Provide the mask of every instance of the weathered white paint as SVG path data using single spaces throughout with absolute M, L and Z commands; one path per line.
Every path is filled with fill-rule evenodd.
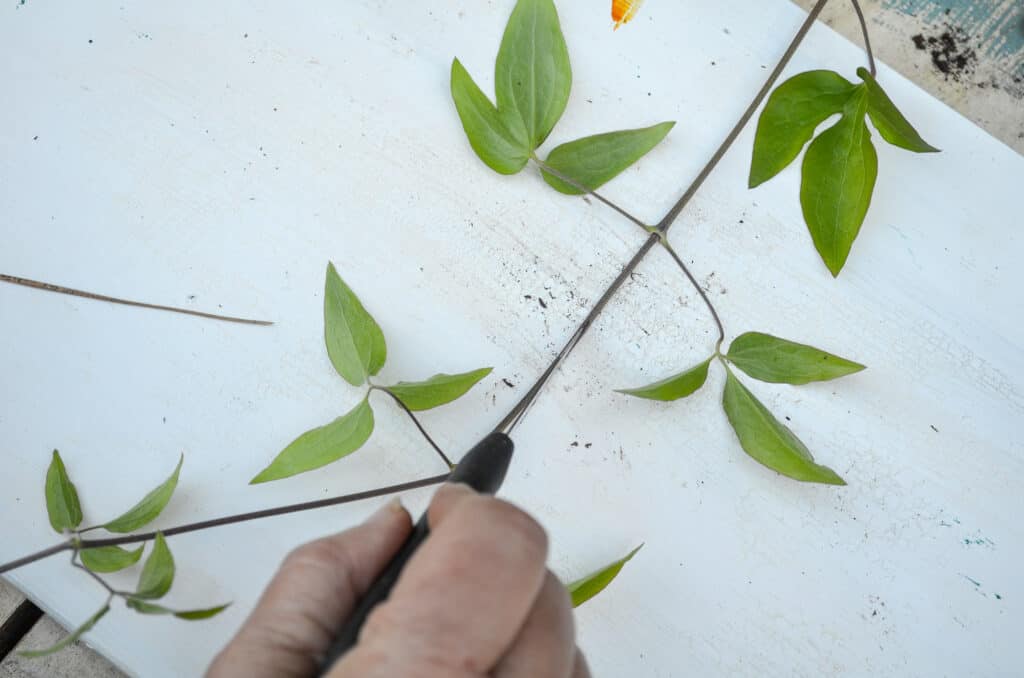
M 180 489 L 161 526 L 418 477 L 439 469 L 402 415 L 378 402 L 379 432 L 363 451 L 323 471 L 256 488 L 245 484 L 291 437 L 340 413 L 360 396 L 332 373 L 321 342 L 320 290 L 326 259 L 332 259 L 379 320 L 390 341 L 384 380 L 494 365 L 495 374 L 459 403 L 424 417 L 446 448 L 462 450 L 497 420 L 537 373 L 643 236 L 601 207 L 552 193 L 533 173 L 498 178 L 471 156 L 447 94 L 447 72 L 455 54 L 489 90 L 493 58 L 510 2 L 449 8 L 406 2 L 153 4 L 123 1 L 0 9 L 0 78 L 9 94 L 0 110 L 0 270 L 98 291 L 274 319 L 273 329 L 242 327 L 111 306 L 6 286 L 0 289 L 0 442 L 3 452 L 1 560 L 54 542 L 43 511 L 42 480 L 50 449 L 60 447 L 91 518 L 99 522 L 128 506 L 186 455 Z M 781 479 L 744 457 L 718 405 L 723 376 L 716 370 L 699 396 L 670 406 L 626 400 L 611 392 L 692 364 L 709 353 L 714 337 L 706 313 L 664 256 L 654 252 L 555 380 L 517 433 L 518 453 L 504 495 L 534 511 L 552 533 L 552 566 L 565 577 L 578 575 L 644 541 L 647 545 L 611 589 L 579 612 L 580 640 L 598 675 L 993 675 L 1021 666 L 1022 450 L 1018 429 L 1024 407 L 1019 199 L 1024 160 L 884 67 L 880 76 L 894 98 L 944 154 L 923 158 L 880 145 L 881 184 L 848 268 L 834 282 L 814 255 L 799 215 L 795 168 L 752 193 L 744 188 L 751 134 L 746 133 L 675 229 L 673 239 L 711 291 L 732 335 L 753 328 L 816 344 L 866 363 L 870 370 L 839 382 L 802 388 L 752 386 L 850 486 L 844 489 L 807 486 Z M 575 66 L 573 99 L 550 143 L 605 129 L 679 120 L 668 140 L 607 190 L 652 221 L 668 207 L 724 134 L 803 17 L 789 2 L 648 3 L 638 20 L 612 34 L 605 10 L 567 2 L 561 11 Z M 231 634 L 288 548 L 361 519 L 372 506 L 356 505 L 171 539 L 180 575 L 167 603 L 179 606 L 235 601 L 220 619 L 194 624 L 114 610 L 90 636 L 93 645 L 130 672 L 150 676 L 195 675 Z M 84 619 L 101 601 L 101 591 L 58 558 L 19 571 L 12 579 L 65 623 Z M 862 58 L 849 43 L 818 26 L 790 68 L 853 68 Z M 418 511 L 428 495 L 421 491 L 407 500 Z M 547 295 L 547 310 L 523 295 Z

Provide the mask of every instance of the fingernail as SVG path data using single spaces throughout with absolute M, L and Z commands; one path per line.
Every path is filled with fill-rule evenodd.
M 367 519 L 366 523 L 380 523 L 389 521 L 397 514 L 404 512 L 405 510 L 399 497 L 395 497 L 382 506 Z

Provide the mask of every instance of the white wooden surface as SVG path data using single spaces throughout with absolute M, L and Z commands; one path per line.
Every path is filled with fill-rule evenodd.
M 473 157 L 448 97 L 448 65 L 456 54 L 486 89 L 510 1 L 452 7 L 430 3 L 44 3 L 0 7 L 0 239 L 0 271 L 113 294 L 274 319 L 273 329 L 250 328 L 117 307 L 8 286 L 0 287 L 1 561 L 55 542 L 44 512 L 42 481 L 51 448 L 59 447 L 82 495 L 87 518 L 98 522 L 127 507 L 186 455 L 180 487 L 160 526 L 420 477 L 439 469 L 408 423 L 384 401 L 377 402 L 378 432 L 361 452 L 320 472 L 253 488 L 245 484 L 295 434 L 333 418 L 360 396 L 333 373 L 321 343 L 321 290 L 324 265 L 331 258 L 384 328 L 390 353 L 384 379 L 408 379 L 491 364 L 495 373 L 461 402 L 423 417 L 450 450 L 462 450 L 504 414 L 643 236 L 604 208 L 552 193 L 532 172 L 503 179 Z M 579 612 L 580 641 L 598 675 L 1007 675 L 1021 667 L 1022 452 L 1018 425 L 1024 410 L 1019 216 L 1024 160 L 884 67 L 880 76 L 895 100 L 943 154 L 922 158 L 879 143 L 880 180 L 866 225 L 843 276 L 833 281 L 813 252 L 799 213 L 795 167 L 753 193 L 744 188 L 751 134 L 746 133 L 676 227 L 672 238 L 710 290 L 732 336 L 751 328 L 815 344 L 869 364 L 867 372 L 837 382 L 799 388 L 753 384 L 753 388 L 850 486 L 840 489 L 803 485 L 780 478 L 744 457 L 721 411 L 718 369 L 698 396 L 669 406 L 626 400 L 612 392 L 692 364 L 710 352 L 714 332 L 697 299 L 660 253 L 653 252 L 517 431 L 518 454 L 504 493 L 536 514 L 553 536 L 552 567 L 569 578 L 647 542 L 614 586 Z M 574 69 L 573 96 L 550 144 L 594 132 L 678 119 L 668 140 L 607 190 L 651 221 L 660 216 L 714 148 L 804 16 L 786 1 L 650 2 L 629 27 L 612 34 L 603 4 L 561 3 Z M 167 603 L 179 606 L 235 601 L 229 611 L 209 623 L 138 617 L 118 606 L 90 635 L 90 643 L 131 673 L 153 676 L 195 675 L 236 628 L 285 552 L 301 542 L 356 522 L 373 507 L 367 503 L 173 538 L 179 576 Z M 63 621 L 77 624 L 101 603 L 101 591 L 59 557 L 18 571 L 10 579 Z M 834 66 L 851 76 L 861 57 L 853 46 L 818 26 L 789 70 Z M 406 500 L 417 511 L 429 495 L 420 491 Z

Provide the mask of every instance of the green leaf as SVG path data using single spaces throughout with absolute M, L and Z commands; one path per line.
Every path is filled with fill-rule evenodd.
M 846 485 L 845 481 L 829 468 L 815 463 L 811 454 L 804 444 L 785 426 L 778 421 L 727 368 L 727 378 L 723 398 L 723 406 L 730 422 L 747 454 L 763 465 L 783 475 L 802 481 L 838 485 Z
M 124 569 L 136 563 L 141 558 L 145 545 L 141 545 L 133 551 L 126 550 L 116 546 L 107 546 L 83 549 L 79 553 L 83 565 L 93 572 L 102 573 L 109 573 Z
M 819 136 L 810 144 L 803 160 L 800 198 L 804 217 L 815 245 L 824 262 L 834 276 L 838 275 L 846 261 L 869 206 L 877 174 L 877 157 L 864 119 L 868 98 L 865 86 L 860 85 L 848 104 L 841 120 Z
M 545 140 L 565 109 L 571 86 L 571 71 L 567 48 L 562 34 L 556 9 L 552 0 L 519 0 L 509 18 L 496 61 L 495 74 L 497 109 L 501 111 L 516 111 L 524 125 L 530 150 L 537 148 Z
M 77 641 L 81 636 L 93 628 L 98 621 L 110 610 L 109 605 L 105 605 L 85 622 L 71 633 L 54 645 L 48 648 L 41 650 L 20 651 L 18 655 L 28 658 L 36 658 L 52 654 L 61 650 Z
M 868 93 L 868 114 L 879 133 L 888 143 L 920 154 L 940 151 L 926 142 L 896 107 L 874 77 L 865 68 L 858 68 L 857 73 L 865 83 Z
M 857 87 L 833 71 L 817 70 L 798 74 L 778 86 L 771 95 L 759 118 L 753 149 L 753 154 L 748 187 L 753 188 L 770 179 L 792 162 L 812 137 L 816 128 L 830 116 L 841 112 Z
M 172 586 L 175 572 L 175 566 L 173 557 L 161 532 L 157 532 L 152 549 L 143 566 L 134 597 L 145 599 L 158 599 L 164 596 Z
M 793 342 L 763 333 L 747 332 L 738 337 L 731 343 L 727 356 L 734 365 L 755 379 L 773 383 L 804 384 L 815 381 L 826 381 L 861 371 L 865 366 L 807 345 Z
M 641 544 L 624 557 L 587 576 L 572 583 L 566 587 L 570 595 L 574 609 L 578 607 L 598 594 L 608 586 L 616 577 L 624 566 L 644 546 Z
M 709 358 L 703 362 L 685 371 L 646 386 L 630 389 L 622 389 L 617 392 L 636 397 L 662 401 L 672 401 L 686 397 L 697 391 L 705 383 L 711 358 Z
M 230 606 L 230 603 L 208 608 L 182 611 L 178 611 L 154 604 L 132 597 L 128 597 L 125 601 L 127 606 L 143 614 L 154 614 L 161 615 L 170 614 L 178 618 L 188 620 L 201 620 L 210 618 L 218 614 Z
M 561 145 L 552 150 L 545 161 L 547 165 L 591 190 L 595 190 L 630 166 L 657 145 L 668 133 L 676 123 L 669 121 L 645 128 L 618 131 L 585 137 Z M 552 174 L 542 170 L 542 176 L 547 183 L 560 192 L 578 196 L 582 191 Z
M 516 111 L 499 111 L 475 83 L 458 59 L 454 59 L 451 68 L 451 93 L 464 130 L 472 147 L 478 156 L 488 167 L 501 174 L 514 174 L 521 170 L 528 161 L 531 150 L 522 121 Z
M 374 426 L 373 412 L 366 397 L 360 403 L 347 413 L 328 424 L 303 433 L 283 450 L 267 467 L 251 480 L 250 485 L 281 479 L 318 468 L 337 460 L 353 452 L 363 445 L 372 433 Z
M 151 491 L 129 510 L 120 516 L 101 526 L 106 530 L 118 533 L 127 533 L 133 531 L 155 519 L 160 514 L 167 504 L 175 491 L 183 461 L 182 454 L 174 471 L 165 481 Z
M 385 389 L 398 398 L 407 408 L 413 411 L 427 410 L 454 401 L 463 395 L 473 386 L 491 372 L 493 368 L 489 367 L 455 375 L 445 374 L 437 374 L 424 381 L 416 382 L 400 382 Z
M 355 386 L 363 385 L 368 375 L 376 375 L 386 360 L 386 345 L 383 333 L 373 318 L 365 309 L 357 297 L 341 278 L 333 264 L 329 262 L 326 276 L 324 306 L 325 332 L 325 341 L 329 357 L 336 370 L 346 381 Z
M 58 451 L 54 450 L 52 454 L 52 459 L 46 475 L 45 486 L 45 497 L 49 521 L 53 529 L 59 533 L 76 527 L 82 522 L 82 513 L 76 488 L 70 480 Z

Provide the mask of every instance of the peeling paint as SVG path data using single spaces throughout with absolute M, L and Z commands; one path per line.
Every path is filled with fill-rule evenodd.
M 930 23 L 947 23 L 961 29 L 976 40 L 978 52 L 981 56 L 995 60 L 1009 70 L 1024 70 L 1024 3 L 1013 0 L 883 0 L 883 5 Z

